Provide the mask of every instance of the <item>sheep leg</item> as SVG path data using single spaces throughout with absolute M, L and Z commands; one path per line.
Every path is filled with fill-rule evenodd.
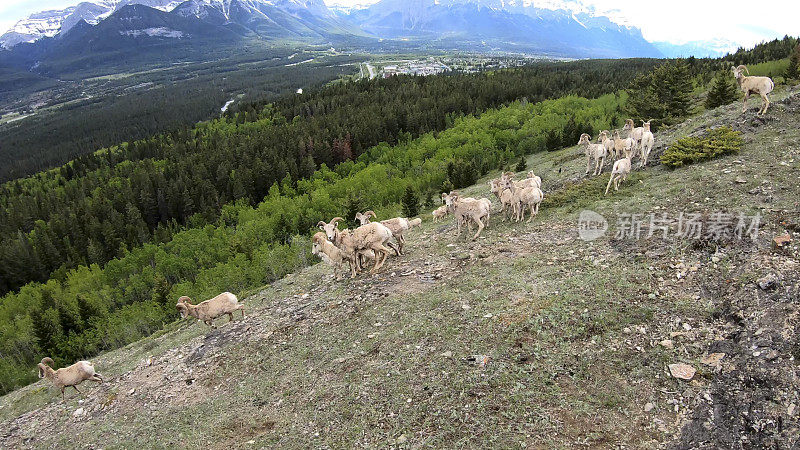
M 59 388 L 61 389 L 62 397 L 62 402 L 66 401 L 65 400 L 65 388 L 63 387 Z
M 233 316 L 232 311 L 231 313 L 227 313 L 227 314 L 229 318 L 229 322 L 232 322 L 233 320 Z
M 585 175 L 588 175 L 590 170 L 591 158 L 591 156 L 587 155 L 587 166 L 586 168 Z
M 379 243 L 377 243 L 372 246 L 373 251 L 375 251 L 376 257 L 376 261 L 375 265 L 372 270 L 373 274 L 377 272 L 383 265 L 388 257 L 390 250 Z M 381 253 L 383 256 L 383 258 L 380 257 Z
M 78 390 L 77 386 L 73 385 L 72 387 L 80 394 L 84 394 L 79 390 Z
M 764 103 L 763 108 L 763 112 L 762 110 L 761 114 L 766 114 L 767 110 L 770 105 L 770 102 L 766 94 L 760 93 L 762 94 L 760 94 L 762 98 Z
M 746 93 L 745 91 L 744 104 L 742 111 L 744 113 L 745 113 L 747 109 L 747 102 L 749 98 L 750 92 L 748 91 Z
M 609 182 L 605 191 L 605 195 L 607 195 L 609 192 L 610 188 L 615 176 L 613 172 L 610 177 Z
M 403 249 L 405 242 L 404 236 L 402 234 L 397 237 L 398 239 L 398 246 L 400 254 L 404 254 Z
M 527 223 L 531 223 L 533 219 L 535 214 L 534 211 L 534 206 L 533 204 L 529 204 L 530 213 L 530 217 Z
M 484 225 L 480 218 L 476 218 L 475 221 L 476 221 L 478 225 L 478 229 L 472 240 L 475 241 L 479 236 L 481 232 L 484 228 Z
M 399 238 L 398 239 L 398 246 L 390 242 L 385 243 L 395 252 L 396 256 L 401 256 L 402 254 L 402 246 L 401 246 Z

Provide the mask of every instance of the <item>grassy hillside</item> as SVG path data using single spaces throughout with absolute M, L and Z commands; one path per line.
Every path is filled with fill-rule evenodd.
M 767 118 L 739 114 L 739 104 L 719 108 L 657 133 L 655 157 L 678 138 L 703 134 L 710 127 L 729 125 L 743 133 L 744 145 L 739 153 L 672 171 L 657 164 L 637 173 L 614 195 L 602 196 L 609 175 L 584 180 L 585 159 L 576 147 L 531 155 L 526 163 L 543 178 L 546 202 L 533 224 L 506 224 L 498 213 L 477 243 L 455 237 L 452 219 L 438 225 L 427 220 L 407 238 L 407 256 L 391 259 L 382 273 L 341 282 L 333 281 L 330 268 L 319 263 L 246 296 L 247 318 L 212 330 L 189 321 L 172 323 L 156 335 L 93 359 L 108 383 L 83 387 L 86 396 L 72 394 L 61 404 L 56 391 L 43 381 L 0 397 L 0 447 L 102 446 L 106 448 L 255 446 L 279 448 L 422 447 L 586 447 L 687 448 L 790 447 L 799 433 L 795 358 L 799 358 L 797 244 L 776 248 L 772 238 L 789 233 L 797 242 L 800 88 L 777 90 Z M 763 215 L 756 239 L 614 238 L 614 233 L 625 214 L 712 214 L 716 211 Z M 591 244 L 578 238 L 576 219 L 585 208 L 606 216 L 612 230 Z M 699 370 L 690 383 L 672 378 L 665 366 L 685 362 Z M 485 177 L 462 193 L 474 196 L 489 196 Z M 718 364 L 706 357 L 714 352 L 726 354 Z

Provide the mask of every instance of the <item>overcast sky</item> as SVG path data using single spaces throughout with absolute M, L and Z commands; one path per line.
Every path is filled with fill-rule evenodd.
M 642 29 L 645 38 L 652 41 L 667 41 L 679 43 L 693 40 L 728 39 L 742 45 L 751 46 L 761 41 L 783 36 L 800 34 L 800 0 L 761 1 L 757 2 L 738 0 L 719 1 L 691 0 L 580 0 L 586 7 L 595 9 L 599 12 L 608 12 L 615 17 L 624 17 L 627 22 Z M 0 0 L 0 30 L 5 31 L 18 20 L 32 13 L 48 9 L 59 9 L 76 4 L 81 0 Z M 326 0 L 327 5 L 346 5 L 374 3 L 378 0 Z M 542 0 L 547 3 L 567 3 L 575 0 Z M 745 6 L 754 4 L 760 7 Z M 758 9 L 763 7 L 763 13 Z

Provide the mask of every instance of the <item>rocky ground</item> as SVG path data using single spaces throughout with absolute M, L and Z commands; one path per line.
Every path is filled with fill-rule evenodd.
M 800 95 L 798 89 L 781 92 L 766 118 L 740 114 L 738 104 L 711 111 L 657 134 L 656 158 L 674 139 L 726 124 L 742 131 L 746 147 L 738 154 L 670 172 L 656 163 L 635 175 L 617 194 L 602 196 L 608 177 L 584 178 L 585 161 L 575 148 L 532 156 L 527 163 L 542 176 L 548 201 L 532 224 L 509 224 L 498 215 L 476 243 L 454 237 L 454 224 L 426 222 L 409 236 L 406 256 L 391 259 L 383 273 L 337 282 L 323 264 L 295 273 L 247 298 L 247 316 L 213 330 L 189 321 L 173 323 L 159 334 L 93 360 L 108 382 L 81 386 L 84 396 L 70 391 L 66 402 L 43 381 L 0 398 L 0 448 L 226 447 L 321 448 L 383 447 L 668 448 L 792 448 L 800 437 L 798 248 L 800 211 Z M 764 215 L 758 233 L 744 239 L 625 238 L 614 234 L 625 214 L 665 214 L 673 218 L 686 211 L 710 217 L 716 211 Z M 591 243 L 579 239 L 576 219 L 585 207 L 605 216 L 611 225 L 607 235 Z M 464 195 L 489 196 L 483 182 Z

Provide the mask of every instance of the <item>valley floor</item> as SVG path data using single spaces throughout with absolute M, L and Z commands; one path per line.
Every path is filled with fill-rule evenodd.
M 42 381 L 0 398 L 0 447 L 59 448 L 199 447 L 342 448 L 361 447 L 508 448 L 737 448 L 792 447 L 800 434 L 800 373 L 798 240 L 800 231 L 800 88 L 781 94 L 765 119 L 755 117 L 753 109 L 741 116 L 738 103 L 706 113 L 656 135 L 655 157 L 677 137 L 699 134 L 711 126 L 730 125 L 744 133 L 745 145 L 738 154 L 672 171 L 657 164 L 635 174 L 616 194 L 602 196 L 609 175 L 584 179 L 585 159 L 576 147 L 529 157 L 528 166 L 543 178 L 546 202 L 532 224 L 509 224 L 498 214 L 477 242 L 456 238 L 452 218 L 437 224 L 427 220 L 407 238 L 407 256 L 390 259 L 382 274 L 337 282 L 323 263 L 294 274 L 246 298 L 247 316 L 230 324 L 221 318 L 217 330 L 187 321 L 172 324 L 161 333 L 92 360 L 108 382 L 101 385 L 82 385 L 84 397 L 71 391 L 63 404 L 54 388 Z M 708 221 L 715 212 L 762 216 L 755 238 L 710 240 L 646 235 L 651 213 L 676 219 L 682 214 L 703 213 Z M 578 236 L 577 217 L 586 208 L 608 219 L 608 234 L 588 243 Z M 646 222 L 639 239 L 617 234 L 635 213 Z M 667 366 L 683 362 L 698 370 L 690 382 L 672 378 Z M 463 191 L 465 195 L 490 197 L 484 182 Z M 788 233 L 794 241 L 778 248 L 772 240 Z

